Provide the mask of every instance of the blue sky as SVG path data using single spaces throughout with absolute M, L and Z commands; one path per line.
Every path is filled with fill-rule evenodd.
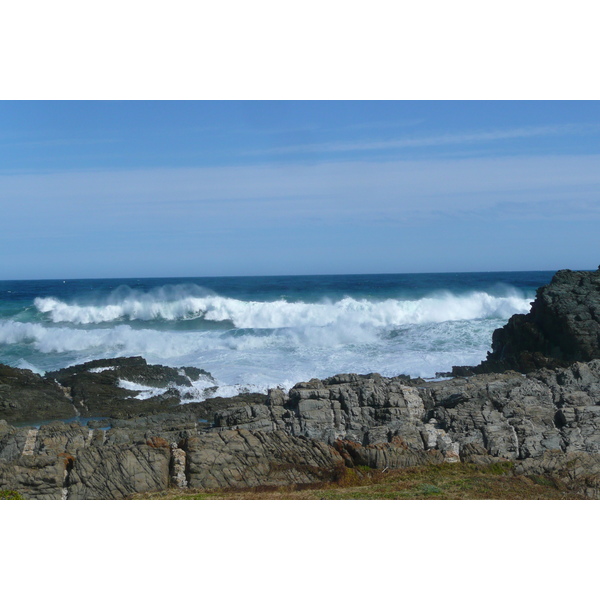
M 172 102 L 4 102 L 0 105 L 0 279 L 477 271 L 513 270 L 594 269 L 600 262 L 600 104 L 596 102 L 521 101 L 511 102 L 458 101 Z

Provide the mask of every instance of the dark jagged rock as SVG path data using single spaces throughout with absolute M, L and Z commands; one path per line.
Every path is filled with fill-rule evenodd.
M 96 360 L 57 371 L 47 373 L 45 377 L 47 381 L 56 381 L 68 391 L 76 408 L 82 416 L 90 416 L 124 418 L 165 412 L 179 405 L 183 396 L 181 388 L 192 388 L 192 382 L 204 377 L 213 382 L 212 376 L 207 372 L 193 367 L 175 368 L 158 365 L 150 365 L 141 357 Z M 139 400 L 140 391 L 126 389 L 120 385 L 122 381 L 158 389 L 156 395 L 143 400 Z
M 0 418 L 12 423 L 25 422 L 33 420 L 42 420 L 69 418 L 76 415 L 76 411 L 66 391 L 54 381 L 46 379 L 28 370 L 15 368 L 0 364 Z
M 188 367 L 176 368 L 159 365 L 151 365 L 142 357 L 124 357 L 122 358 L 102 359 L 91 361 L 56 371 L 47 373 L 45 377 L 59 381 L 75 375 L 87 373 L 94 370 L 111 373 L 117 378 L 151 387 L 168 387 L 173 385 L 190 386 L 190 381 L 196 381 L 202 377 L 214 381 L 210 373 L 195 367 Z
M 96 360 L 48 373 L 43 377 L 26 370 L 0 365 L 0 418 L 12 424 L 36 424 L 54 419 L 66 419 L 78 416 L 102 419 L 101 423 L 90 422 L 94 428 L 108 427 L 112 419 L 129 419 L 167 413 L 179 413 L 190 418 L 212 422 L 217 411 L 235 406 L 265 404 L 268 398 L 265 394 L 249 393 L 229 398 L 215 397 L 200 401 L 192 401 L 198 396 L 192 384 L 200 379 L 214 381 L 209 372 L 194 367 L 172 368 L 159 365 L 150 365 L 141 357 Z M 155 395 L 141 400 L 139 391 L 126 389 L 119 384 L 123 381 L 156 389 Z
M 539 289 L 529 314 L 524 315 L 518 314 L 511 317 L 507 324 L 493 333 L 492 350 L 485 361 L 476 367 L 454 367 L 452 372 L 454 376 L 488 372 L 501 372 L 511 369 L 526 373 L 542 368 L 565 367 L 577 361 L 589 361 L 600 357 L 600 270 L 594 272 L 562 270 L 555 274 L 550 284 Z

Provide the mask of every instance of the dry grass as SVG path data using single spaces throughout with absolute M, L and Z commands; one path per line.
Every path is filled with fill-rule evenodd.
M 568 491 L 558 482 L 550 478 L 539 477 L 531 478 L 514 475 L 512 463 L 506 462 L 483 466 L 461 463 L 424 466 L 384 472 L 366 468 L 346 469 L 339 482 L 270 488 L 265 487 L 239 490 L 221 490 L 209 491 L 173 489 L 162 492 L 135 495 L 132 499 L 201 500 L 411 500 L 421 499 L 454 500 L 496 499 L 500 500 L 583 499 L 581 495 Z

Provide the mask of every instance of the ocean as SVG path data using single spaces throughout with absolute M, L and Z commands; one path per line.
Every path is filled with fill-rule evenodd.
M 2 363 L 40 373 L 99 358 L 142 355 L 148 362 L 172 366 L 197 366 L 212 373 L 217 382 L 217 391 L 207 382 L 198 382 L 197 399 L 215 395 L 230 396 L 244 391 L 263 392 L 272 387 L 287 388 L 300 381 L 352 372 L 432 378 L 456 365 L 477 365 L 491 348 L 491 333 L 516 313 L 527 313 L 538 287 L 549 283 L 554 271 L 467 273 L 189 278 L 99 279 L 17 281 L 0 281 L 0 359 Z

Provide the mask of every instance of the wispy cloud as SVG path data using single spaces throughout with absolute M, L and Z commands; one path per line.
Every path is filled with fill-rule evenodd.
M 0 173 L 0 278 L 24 277 L 26 273 L 39 273 L 42 277 L 59 276 L 69 264 L 77 276 L 112 276 L 129 273 L 208 274 L 279 272 L 364 272 L 439 269 L 447 257 L 464 257 L 452 269 L 496 268 L 502 264 L 526 269 L 524 259 L 530 252 L 563 265 L 568 257 L 597 255 L 598 193 L 600 186 L 600 154 L 579 156 L 535 156 L 413 160 L 302 162 L 253 166 L 78 171 L 47 173 Z
M 436 135 L 432 136 L 410 136 L 389 140 L 366 140 L 334 142 L 284 146 L 251 152 L 248 154 L 280 154 L 325 153 L 362 152 L 410 148 L 443 146 L 482 143 L 522 138 L 528 138 L 549 136 L 583 134 L 593 132 L 597 132 L 600 128 L 599 124 L 564 124 L 543 126 L 466 132 Z
M 7 235 L 18 235 L 19 230 L 55 228 L 58 233 L 75 225 L 95 231 L 133 230 L 157 225 L 185 229 L 200 222 L 211 228 L 225 222 L 241 229 L 269 224 L 285 227 L 291 223 L 302 223 L 318 215 L 338 228 L 341 222 L 367 223 L 375 217 L 408 222 L 413 218 L 434 219 L 438 215 L 480 214 L 494 219 L 515 216 L 514 209 L 503 215 L 502 204 L 508 202 L 515 204 L 535 203 L 541 212 L 552 202 L 571 207 L 573 216 L 598 215 L 588 208 L 597 204 L 600 185 L 600 155 L 581 156 L 537 156 L 372 162 L 342 161 L 310 165 L 300 164 L 224 167 L 84 171 L 32 174 L 0 174 L 0 207 L 4 216 L 0 229 Z

